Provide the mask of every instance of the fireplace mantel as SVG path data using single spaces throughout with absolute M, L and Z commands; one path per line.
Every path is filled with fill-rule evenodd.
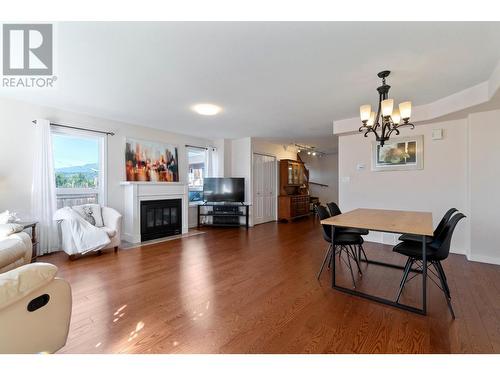
M 141 243 L 140 215 L 140 202 L 146 200 L 175 199 L 182 199 L 182 233 L 188 233 L 188 190 L 186 184 L 178 182 L 134 182 L 124 181 L 119 183 L 125 188 L 124 197 L 123 230 L 123 239 L 132 243 Z

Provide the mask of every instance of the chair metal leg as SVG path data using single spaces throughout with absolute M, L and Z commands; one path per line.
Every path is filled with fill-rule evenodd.
M 328 270 L 330 270 L 336 254 L 337 252 L 337 248 L 336 246 L 332 244 L 332 250 L 330 254 L 330 257 L 328 263 L 328 267 L 327 265 Z
M 435 267 L 438 272 L 438 274 L 442 276 L 444 283 L 445 288 L 446 286 L 446 291 L 449 298 L 451 298 L 451 295 L 449 287 L 447 281 L 446 275 L 440 261 L 436 261 L 435 263 Z
M 358 269 L 358 272 L 361 276 L 362 274 L 362 272 L 360 268 L 359 261 L 360 263 L 360 258 L 357 258 L 355 249 L 350 245 L 349 244 L 349 248 L 352 253 L 352 257 L 356 264 Z
M 332 252 L 332 244 L 330 244 L 327 249 L 326 252 L 325 256 L 323 261 L 319 272 L 317 276 L 318 281 L 320 277 L 323 270 L 325 264 L 329 257 L 331 252 Z
M 405 264 L 404 268 L 403 275 L 404 276 L 405 273 L 406 275 L 406 273 L 411 261 L 411 257 L 410 259 L 409 256 Z M 403 284 L 404 277 L 401 280 L 400 283 L 400 288 Z
M 362 245 L 359 245 L 359 247 L 364 257 L 366 262 L 368 262 L 368 260 L 366 254 Z M 361 257 L 360 260 L 361 262 Z
M 350 262 L 351 254 L 350 256 L 349 251 L 346 247 L 347 258 L 348 262 L 348 266 L 350 271 L 353 283 L 354 288 L 356 288 L 356 285 L 354 275 L 352 269 L 351 260 Z
M 414 259 L 410 258 L 409 257 L 409 262 L 407 262 L 407 265 L 404 271 L 403 277 L 401 281 L 396 300 L 398 303 L 403 290 L 410 271 L 412 266 L 414 262 Z
M 449 295 L 449 291 L 448 287 L 446 283 L 445 277 L 441 271 L 439 266 L 436 265 L 437 261 L 436 263 L 432 263 L 438 272 L 439 279 L 441 283 L 442 289 L 449 309 L 453 319 L 455 319 L 455 315 L 451 302 L 451 298 Z

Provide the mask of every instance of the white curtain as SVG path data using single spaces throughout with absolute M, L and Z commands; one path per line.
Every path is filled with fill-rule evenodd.
M 218 161 L 218 156 L 217 149 L 209 146 L 207 152 L 207 177 L 219 177 L 218 172 L 219 174 Z
M 37 237 L 39 241 L 37 255 L 45 254 L 53 251 L 58 250 L 58 233 L 56 224 L 53 220 L 53 214 L 55 213 L 57 205 L 56 200 L 56 193 L 51 133 L 50 122 L 44 119 L 37 119 L 35 128 L 36 134 L 36 139 L 33 168 L 32 195 L 32 206 L 34 219 L 38 221 L 37 229 L 38 233 Z

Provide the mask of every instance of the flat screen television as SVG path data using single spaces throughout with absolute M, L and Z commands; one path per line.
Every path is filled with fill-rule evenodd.
M 203 195 L 204 202 L 244 202 L 245 198 L 244 178 L 215 178 L 204 178 Z

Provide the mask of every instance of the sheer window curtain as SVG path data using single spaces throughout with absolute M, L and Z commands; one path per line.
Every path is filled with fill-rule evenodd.
M 207 152 L 207 177 L 219 177 L 218 158 L 217 149 L 213 147 L 208 147 Z
M 35 128 L 36 134 L 36 138 L 33 169 L 32 192 L 32 204 L 33 216 L 38 222 L 37 228 L 39 241 L 37 255 L 42 255 L 59 249 L 59 243 L 57 225 L 52 219 L 57 207 L 53 156 L 52 149 L 52 143 L 50 121 L 43 119 L 37 119 Z

